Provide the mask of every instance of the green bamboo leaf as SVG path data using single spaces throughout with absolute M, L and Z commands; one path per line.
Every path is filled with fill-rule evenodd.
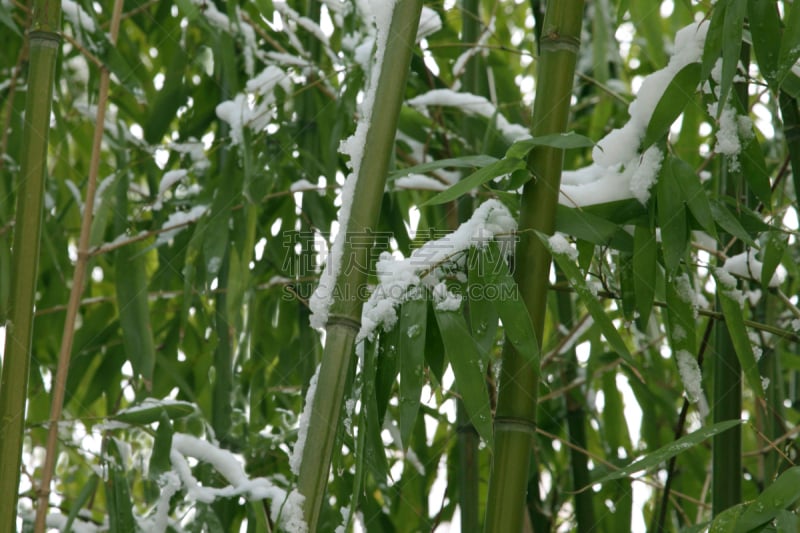
M 140 246 L 137 242 L 120 248 L 117 252 L 115 263 L 115 274 L 117 302 L 123 339 L 126 355 L 132 365 L 135 372 L 148 382 L 152 381 L 155 362 L 155 350 L 153 340 L 148 300 L 147 279 L 145 268 L 145 256 L 139 254 Z
M 82 487 L 80 492 L 75 500 L 71 502 L 71 508 L 66 523 L 63 528 L 63 531 L 73 531 L 72 526 L 73 522 L 78 516 L 80 512 L 95 494 L 100 479 L 98 475 L 93 473 Z
M 592 148 L 595 144 L 591 139 L 583 135 L 571 131 L 561 134 L 553 134 L 534 137 L 517 141 L 512 144 L 507 151 L 505 157 L 511 159 L 524 159 L 533 148 L 537 146 L 547 146 L 561 149 Z
M 428 323 L 425 329 L 425 360 L 431 372 L 438 382 L 441 383 L 444 372 L 444 355 L 445 349 L 444 342 L 436 320 L 436 313 L 433 312 L 432 302 L 428 302 Z
M 674 276 L 666 285 L 666 308 L 667 334 L 673 353 L 683 350 L 687 351 L 691 354 L 696 354 L 696 319 L 691 301 L 686 301 L 687 293 L 694 290 L 689 284 L 688 276 Z
M 657 246 L 655 236 L 649 227 L 643 226 L 636 226 L 634 230 L 634 249 L 632 262 L 634 277 L 634 289 L 636 305 L 639 313 L 639 323 L 642 327 L 647 324 L 653 306 L 655 295 L 655 286 L 657 262 Z
M 482 168 L 497 162 L 499 159 L 486 155 L 473 155 L 454 158 L 442 159 L 405 168 L 393 172 L 386 178 L 390 181 L 414 173 L 425 173 L 445 168 Z
M 585 209 L 567 207 L 559 204 L 556 214 L 556 230 L 596 245 L 609 245 L 619 250 L 630 251 L 634 248 L 629 234 L 621 229 L 620 225 L 608 220 Z
M 748 19 L 754 52 L 758 63 L 759 70 L 774 91 L 778 88 L 777 81 L 780 52 L 780 40 L 775 37 L 781 35 L 780 20 L 776 2 L 769 0 L 748 0 Z
M 678 180 L 675 176 L 675 166 L 671 157 L 662 168 L 658 178 L 657 189 L 657 210 L 658 220 L 661 231 L 661 236 L 665 266 L 668 272 L 674 272 L 682 259 L 689 241 L 685 209 L 682 197 L 682 193 Z
M 681 192 L 681 196 L 688 207 L 692 215 L 702 228 L 713 237 L 717 237 L 716 227 L 707 194 L 699 178 L 693 168 L 687 163 L 681 159 L 671 157 L 668 163 L 671 167 L 672 175 L 679 185 Z
M 497 313 L 502 321 L 506 337 L 518 352 L 533 365 L 539 365 L 540 353 L 539 346 L 527 307 L 521 298 L 519 288 L 509 272 L 499 247 L 495 241 L 489 243 L 481 253 L 487 284 L 481 291 L 486 298 L 490 299 Z
M 701 76 L 701 80 L 706 80 L 709 76 L 721 53 L 724 37 L 723 32 L 727 9 L 728 1 L 720 1 L 715 4 L 713 10 L 709 25 L 703 50 Z
M 800 7 L 795 3 L 784 6 L 788 11 L 785 16 L 784 21 L 784 31 L 781 42 L 779 63 L 778 68 L 778 85 L 782 85 L 785 79 L 800 56 Z
M 553 254 L 553 258 L 569 280 L 570 284 L 577 293 L 610 345 L 620 357 L 633 367 L 636 366 L 626 345 L 607 313 L 600 299 L 589 289 L 579 268 L 565 253 L 557 253 L 552 250 L 548 237 L 537 232 L 538 236 Z
M 455 376 L 455 383 L 472 424 L 486 443 L 491 447 L 493 442 L 492 414 L 485 376 L 485 369 L 482 355 L 479 348 L 470 334 L 464 318 L 459 312 L 435 310 L 435 316 L 444 344 L 446 352 Z
M 643 151 L 667 135 L 671 126 L 682 112 L 688 102 L 694 99 L 700 79 L 701 67 L 699 63 L 690 63 L 681 69 L 670 81 L 656 107 L 648 124 L 642 146 Z
M 800 524 L 798 520 L 798 515 L 794 512 L 785 510 L 781 510 L 777 515 L 775 519 L 776 529 L 780 532 L 786 531 L 787 532 L 794 532 L 800 530 Z
M 699 444 L 712 436 L 727 430 L 742 423 L 742 420 L 728 420 L 702 428 L 654 451 L 647 454 L 624 468 L 606 475 L 595 481 L 591 484 L 600 484 L 630 476 L 641 471 L 645 471 L 662 463 Z
M 631 15 L 631 20 L 636 28 L 637 32 L 643 36 L 647 44 L 646 51 L 650 58 L 652 65 L 657 68 L 663 67 L 667 61 L 667 57 L 664 48 L 664 41 L 662 25 L 662 19 L 658 10 L 645 2 L 638 2 L 634 0 L 629 3 L 629 7 Z
M 171 470 L 172 466 L 170 455 L 172 444 L 173 429 L 170 415 L 164 410 L 162 410 L 159 418 L 159 422 L 155 436 L 149 466 L 149 471 L 151 479 L 157 480 L 160 475 Z
M 365 354 L 364 365 L 364 374 L 362 394 L 362 408 L 364 412 L 363 425 L 358 429 L 365 432 L 364 453 L 364 462 L 371 470 L 376 479 L 383 480 L 387 478 L 388 470 L 385 448 L 381 438 L 382 425 L 381 421 L 382 417 L 379 412 L 375 386 L 377 373 L 377 350 L 374 349 Z
M 637 308 L 634 283 L 635 277 L 633 263 L 633 254 L 624 252 L 619 254 L 616 262 L 620 280 L 620 289 L 623 314 L 626 321 L 632 321 L 634 318 L 634 314 Z
M 736 522 L 735 533 L 745 533 L 765 524 L 776 518 L 781 511 L 792 508 L 797 500 L 800 499 L 800 466 L 795 466 L 786 470 L 753 501 L 746 508 Z
M 0 11 L 0 22 L 12 31 L 18 36 L 22 37 L 22 33 L 20 32 L 13 20 L 9 11 L 5 9 Z
M 178 419 L 189 415 L 195 412 L 195 406 L 187 402 L 173 400 L 161 402 L 157 400 L 147 399 L 141 404 L 130 407 L 117 413 L 111 417 L 114 420 L 129 424 L 145 425 L 161 420 L 164 414 L 169 419 Z
M 717 118 L 719 118 L 733 83 L 733 79 L 737 71 L 740 57 L 744 19 L 747 12 L 747 0 L 727 0 L 723 26 L 722 57 L 722 68 L 719 98 L 720 105 L 717 106 Z
M 751 246 L 756 246 L 755 242 L 746 231 L 741 223 L 721 200 L 713 199 L 710 202 L 711 210 L 717 225 L 730 234 L 734 236 Z
M 424 382 L 424 355 L 426 339 L 427 313 L 427 302 L 425 298 L 405 301 L 400 310 L 398 359 L 400 376 L 399 423 L 402 445 L 407 448 L 419 410 L 421 390 Z
M 135 521 L 133 517 L 132 501 L 126 473 L 127 469 L 114 438 L 105 439 L 106 462 L 105 460 L 108 475 L 105 485 L 106 500 L 108 507 L 109 529 L 110 533 L 128 533 L 137 530 Z
M 740 159 L 742 167 L 742 172 L 750 188 L 764 204 L 767 210 L 771 210 L 771 199 L 772 193 L 769 173 L 761 146 L 754 132 L 754 136 L 745 146 L 740 155 Z
M 511 173 L 517 169 L 524 168 L 525 164 L 523 160 L 514 158 L 516 159 L 504 159 L 498 160 L 484 167 L 458 182 L 454 185 L 425 202 L 419 205 L 423 206 L 440 204 L 454 200 L 476 188 L 486 183 L 499 176 Z
M 709 533 L 734 533 L 738 519 L 744 510 L 746 504 L 738 504 L 727 509 L 714 518 L 709 529 Z
M 468 266 L 468 316 L 473 337 L 484 352 L 489 352 L 494 342 L 498 324 L 498 315 L 493 304 L 486 296 L 485 290 L 486 282 L 485 275 L 488 267 L 485 262 L 482 252 L 477 248 L 471 247 L 469 251 Z
M 766 243 L 762 249 L 762 256 L 763 262 L 761 279 L 762 287 L 768 288 L 773 275 L 781 261 L 787 246 L 787 235 L 781 232 L 771 231 L 767 233 Z
M 753 392 L 760 398 L 765 398 L 758 367 L 742 314 L 742 305 L 734 291 L 739 292 L 735 287 L 726 287 L 715 273 L 718 297 L 723 314 L 735 351 L 743 372 Z

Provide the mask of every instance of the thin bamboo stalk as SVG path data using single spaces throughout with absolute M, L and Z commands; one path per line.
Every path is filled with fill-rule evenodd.
M 48 138 L 56 60 L 60 46 L 59 27 L 61 3 L 39 0 L 34 3 L 32 29 L 29 35 L 30 58 L 21 161 L 21 170 L 17 201 L 16 223 L 14 229 L 11 288 L 2 375 L 0 379 L 0 531 L 16 531 L 16 513 L 28 379 L 30 365 L 36 285 L 39 257 Z
M 505 342 L 495 425 L 495 444 L 485 523 L 485 532 L 518 532 L 522 528 L 526 489 L 528 482 L 531 447 L 536 428 L 536 409 L 540 370 L 537 363 L 530 363 L 524 355 L 516 352 L 510 342 Z M 547 249 L 538 239 L 535 232 L 553 233 L 564 151 L 548 147 L 538 147 L 531 152 L 528 163 L 533 179 L 524 185 L 519 223 L 520 235 L 515 258 L 515 277 L 531 318 L 539 343 L 542 339 L 551 258 Z M 536 136 L 564 132 L 567 125 L 584 5 L 583 0 L 548 2 L 541 36 L 540 55 L 537 67 L 538 88 L 534 105 L 532 134 Z
M 298 489 L 305 498 L 304 512 L 309 531 L 317 531 L 328 478 L 334 442 L 339 423 L 347 377 L 350 372 L 354 342 L 360 323 L 362 302 L 358 290 L 366 280 L 366 272 L 359 268 L 342 269 L 337 279 L 334 294 L 351 296 L 334 300 L 326 327 L 326 342 L 316 391 L 312 403 L 308 431 L 299 472 Z M 346 233 L 337 237 L 344 240 L 342 264 L 359 265 L 367 264 L 369 250 L 362 246 L 352 246 L 348 235 L 364 235 L 377 224 L 389 161 L 393 151 L 394 139 L 422 5 L 421 0 L 397 0 L 393 11 L 386 48 L 377 84 L 373 110 L 380 110 L 380 119 L 370 120 L 352 204 L 359 207 L 351 211 Z
M 78 256 L 73 276 L 60 349 L 49 422 L 45 462 L 39 489 L 34 531 L 39 533 L 44 531 L 50 491 L 50 484 L 57 455 L 58 422 L 62 413 L 67 377 L 75 330 L 75 326 L 89 261 L 89 244 L 93 215 L 95 194 L 99 169 L 101 146 L 104 130 L 105 115 L 107 107 L 110 75 L 108 69 L 103 69 L 100 74 L 99 92 L 96 119 L 84 209 L 78 246 Z M 110 41 L 113 46 L 118 36 L 123 0 L 115 0 L 110 31 Z

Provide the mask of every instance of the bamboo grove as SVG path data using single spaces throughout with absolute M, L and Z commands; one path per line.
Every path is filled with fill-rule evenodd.
M 733 532 L 798 530 L 800 409 L 798 193 L 800 185 L 800 9 L 797 0 L 633 1 L 350 0 L 62 0 L 0 1 L 0 508 L 0 531 L 240 531 Z

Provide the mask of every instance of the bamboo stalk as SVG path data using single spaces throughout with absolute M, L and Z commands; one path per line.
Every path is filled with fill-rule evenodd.
M 16 531 L 16 508 L 18 493 L 27 388 L 30 364 L 36 285 L 39 256 L 49 128 L 56 60 L 60 47 L 59 26 L 61 11 L 59 2 L 38 0 L 34 4 L 32 26 L 29 36 L 30 58 L 22 148 L 20 180 L 17 199 L 16 223 L 14 229 L 9 320 L 6 324 L 6 340 L 2 373 L 0 380 L 0 532 Z
M 536 408 L 540 369 L 514 350 L 510 342 L 505 342 L 495 425 L 495 445 L 488 497 L 485 532 L 519 532 L 522 527 L 530 460 L 530 450 L 536 430 Z M 536 232 L 553 233 L 564 151 L 548 147 L 538 147 L 531 152 L 528 163 L 533 179 L 524 185 L 520 216 L 520 235 L 515 258 L 515 277 L 529 312 L 540 345 L 543 333 L 551 258 L 547 248 L 537 239 Z M 564 132 L 567 124 L 584 7 L 584 0 L 566 0 L 547 4 L 542 34 L 537 72 L 538 88 L 534 105 L 532 135 L 536 136 Z
M 89 244 L 100 159 L 101 145 L 103 139 L 105 115 L 107 107 L 110 75 L 108 69 L 103 69 L 100 74 L 99 92 L 96 118 L 86 195 L 78 246 L 78 257 L 75 265 L 59 355 L 49 422 L 46 455 L 39 489 L 34 531 L 39 533 L 44 531 L 50 491 L 50 484 L 57 455 L 58 422 L 62 413 L 67 377 L 75 330 L 75 326 L 89 261 Z M 115 0 L 112 15 L 110 34 L 110 41 L 113 46 L 118 36 L 123 0 Z
M 725 321 L 718 321 L 715 326 L 715 348 L 713 372 L 712 414 L 714 423 L 732 419 L 740 419 L 742 410 L 742 369 Z M 742 444 L 741 427 L 737 426 L 714 436 L 712 440 L 712 512 L 715 517 L 725 510 L 741 502 L 742 496 Z M 744 194 L 744 181 L 741 172 L 734 172 L 730 170 L 726 160 L 722 160 L 718 190 L 720 194 L 735 197 Z M 743 108 L 747 110 L 747 82 L 735 84 L 733 97 L 738 99 Z M 743 251 L 743 244 L 736 240 L 726 252 L 729 256 Z M 749 46 L 742 44 L 741 58 L 746 68 L 749 63 Z M 718 242 L 724 242 L 729 238 L 721 234 Z M 717 296 L 717 308 L 720 300 Z
M 305 498 L 304 512 L 309 531 L 317 532 L 319 517 L 324 499 L 335 439 L 345 392 L 346 378 L 350 371 L 355 337 L 360 325 L 362 301 L 357 290 L 366 282 L 366 272 L 359 268 L 343 269 L 336 280 L 334 294 L 351 296 L 334 300 L 326 327 L 326 340 L 317 387 L 312 403 L 308 431 L 299 472 L 298 489 Z M 352 246 L 346 235 L 363 235 L 376 225 L 378 218 L 389 161 L 393 151 L 394 139 L 422 5 L 421 0 L 397 0 L 392 15 L 384 57 L 377 83 L 373 110 L 380 110 L 380 119 L 370 120 L 352 204 L 359 207 L 352 210 L 346 226 L 346 234 L 336 237 L 344 240 L 342 263 L 352 265 L 367 264 L 369 250 L 362 246 Z

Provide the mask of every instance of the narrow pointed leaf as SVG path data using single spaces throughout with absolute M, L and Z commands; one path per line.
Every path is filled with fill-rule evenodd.
M 516 170 L 524 167 L 525 163 L 520 159 L 515 158 L 511 159 L 502 159 L 488 165 L 475 172 L 444 191 L 440 193 L 421 205 L 436 205 L 454 200 L 480 186 L 500 176 L 511 173 Z
M 485 369 L 479 348 L 472 338 L 462 315 L 458 312 L 435 310 L 435 316 L 455 378 L 455 385 L 460 394 L 471 423 L 476 429 L 483 440 L 492 446 L 493 438 L 492 416 L 485 375 Z
M 716 434 L 720 433 L 742 423 L 742 420 L 728 420 L 702 428 L 652 452 L 640 458 L 626 467 L 602 477 L 593 483 L 603 484 L 610 481 L 627 477 L 639 472 L 648 470 L 687 450 L 692 448 Z
M 775 38 L 781 33 L 779 16 L 776 3 L 771 0 L 748 0 L 748 19 L 753 45 L 753 49 L 758 62 L 759 70 L 764 76 L 773 90 L 777 89 L 777 81 L 780 52 L 780 40 Z
M 400 374 L 399 423 L 403 446 L 407 447 L 414 427 L 420 404 L 421 391 L 424 381 L 424 354 L 426 337 L 427 315 L 427 301 L 423 298 L 404 302 L 400 310 L 399 331 L 398 361 Z
M 148 382 L 152 381 L 155 358 L 155 350 L 153 340 L 148 300 L 147 279 L 145 269 L 145 256 L 137 254 L 140 248 L 137 244 L 132 244 L 119 249 L 115 262 L 117 299 L 124 346 L 127 357 L 131 363 L 135 372 L 140 375 Z
M 684 67 L 675 75 L 666 88 L 654 111 L 648 124 L 641 149 L 644 150 L 667 135 L 671 126 L 682 112 L 688 102 L 693 101 L 700 79 L 701 67 L 699 63 L 690 63 Z
M 747 12 L 747 0 L 728 0 L 723 27 L 722 58 L 723 58 L 719 97 L 718 118 L 724 107 L 722 103 L 726 102 L 728 95 L 733 84 L 733 80 L 738 68 L 740 57 L 744 19 Z
M 742 224 L 731 212 L 726 205 L 719 200 L 710 200 L 711 210 L 717 225 L 730 234 L 734 236 L 751 246 L 756 246 L 755 242 L 744 228 Z
M 779 76 L 778 85 L 782 84 L 794 65 L 800 57 L 800 8 L 797 3 L 793 3 L 790 8 L 786 6 L 789 10 L 784 19 L 784 31 L 781 42 L 779 65 Z
M 795 466 L 785 471 L 756 498 L 753 502 L 748 505 L 736 522 L 735 533 L 746 533 L 776 518 L 781 511 L 792 508 L 797 500 L 800 499 L 800 466 Z
M 655 295 L 655 286 L 657 262 L 657 246 L 655 236 L 647 226 L 636 226 L 634 230 L 634 247 L 633 258 L 634 288 L 636 305 L 642 326 L 647 323 L 653 306 Z
M 713 237 L 717 236 L 716 228 L 710 204 L 704 188 L 699 178 L 693 168 L 683 160 L 675 158 L 670 158 L 670 162 L 673 178 L 678 182 L 682 195 L 682 197 L 692 215 L 702 228 Z
M 537 146 L 546 146 L 563 149 L 585 148 L 589 148 L 593 147 L 595 143 L 589 138 L 571 131 L 561 134 L 553 134 L 534 137 L 517 141 L 506 151 L 506 158 L 517 158 L 521 159 L 525 158 L 532 149 Z
M 492 164 L 498 161 L 496 158 L 485 155 L 476 155 L 472 156 L 466 156 L 455 158 L 444 159 L 416 165 L 392 172 L 387 179 L 390 181 L 414 173 L 425 173 L 445 168 L 481 168 Z
M 487 265 L 482 252 L 473 246 L 469 251 L 468 274 L 468 313 L 471 331 L 474 338 L 483 351 L 489 352 L 494 342 L 498 324 L 498 315 L 492 302 L 487 297 L 486 286 L 488 282 L 486 278 L 487 269 L 492 267 Z
M 133 516 L 132 501 L 126 473 L 127 468 L 118 449 L 115 439 L 109 437 L 106 441 L 106 464 L 108 471 L 108 476 L 105 482 L 105 491 L 108 508 L 109 528 L 110 533 L 126 533 L 137 530 Z
M 676 270 L 686 250 L 688 243 L 688 233 L 685 210 L 685 206 L 682 199 L 681 189 L 675 176 L 674 159 L 670 158 L 662 168 L 658 178 L 657 189 L 657 210 L 658 220 L 661 231 L 661 236 L 665 266 L 668 272 L 672 272 Z
M 743 504 L 738 504 L 727 509 L 715 517 L 709 529 L 709 533 L 734 533 L 739 516 L 743 513 L 745 505 Z
M 762 252 L 763 263 L 761 277 L 762 287 L 767 288 L 775 272 L 783 257 L 787 244 L 787 236 L 781 232 L 772 231 L 768 233 L 765 245 Z
M 771 210 L 771 201 L 772 191 L 765 158 L 760 144 L 757 138 L 753 137 L 742 150 L 740 157 L 743 173 L 748 185 L 758 198 L 766 206 L 767 210 Z
M 734 293 L 737 289 L 728 290 L 723 287 L 717 276 L 717 292 L 724 317 L 735 351 L 743 372 L 753 392 L 760 398 L 765 398 L 758 367 L 742 314 L 742 306 L 736 298 Z
M 151 478 L 157 480 L 160 475 L 171 470 L 172 466 L 170 458 L 172 443 L 173 429 L 170 417 L 166 412 L 162 411 L 156 432 L 149 464 L 149 471 Z

